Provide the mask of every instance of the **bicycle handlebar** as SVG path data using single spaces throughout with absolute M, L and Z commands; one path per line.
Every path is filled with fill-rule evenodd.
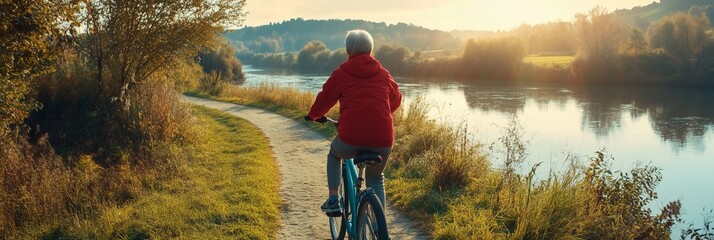
M 314 122 L 323 123 L 323 124 L 329 122 L 334 123 L 332 124 L 338 125 L 338 121 L 335 120 L 325 116 L 323 116 L 319 118 L 315 120 L 314 120 Z M 309 116 L 304 116 L 305 121 L 313 121 Z

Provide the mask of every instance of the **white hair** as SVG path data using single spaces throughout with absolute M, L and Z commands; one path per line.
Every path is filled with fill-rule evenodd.
M 347 33 L 345 41 L 346 45 L 346 49 L 349 55 L 353 55 L 363 53 L 371 53 L 374 45 L 372 36 L 367 31 L 359 29 L 355 29 L 357 30 L 352 30 Z

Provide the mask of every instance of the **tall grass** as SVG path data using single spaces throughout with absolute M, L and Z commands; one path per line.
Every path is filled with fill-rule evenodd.
M 130 166 L 139 171 L 143 171 L 147 174 L 160 177 L 164 172 L 170 175 L 175 172 L 176 167 L 184 161 L 182 151 L 183 147 L 190 145 L 194 136 L 192 126 L 195 122 L 188 106 L 181 101 L 170 82 L 157 79 L 157 81 L 143 83 L 137 91 L 131 93 L 132 105 L 128 111 L 119 112 L 116 116 L 118 121 L 112 122 L 110 132 L 119 136 L 111 139 L 119 146 L 123 148 L 115 152 L 120 158 L 125 158 Z
M 274 84 L 268 84 L 264 83 L 254 87 L 242 87 L 234 85 L 226 85 L 218 95 L 213 95 L 207 92 L 198 90 L 187 91 L 185 94 L 192 96 L 202 97 L 267 109 L 297 120 L 301 120 L 308 112 L 315 97 L 312 93 L 303 92 L 295 88 L 281 87 Z M 334 136 L 336 132 L 335 128 L 326 124 L 306 124 L 306 126 L 317 130 L 328 136 Z M 330 110 L 326 115 L 336 119 L 338 115 L 338 106 Z
M 536 176 L 537 164 L 525 175 L 513 169 L 527 157 L 524 153 L 527 145 L 522 136 L 517 121 L 513 121 L 499 142 L 494 143 L 502 157 L 488 153 L 483 146 L 470 140 L 469 134 L 464 127 L 451 127 L 436 122 L 427 116 L 429 105 L 420 97 L 411 104 L 399 110 L 394 116 L 396 132 L 395 147 L 390 164 L 386 170 L 388 199 L 396 206 L 422 222 L 436 239 L 664 239 L 669 237 L 672 225 L 676 223 L 681 207 L 679 201 L 671 202 L 658 213 L 654 213 L 646 205 L 657 197 L 654 188 L 661 179 L 659 169 L 647 166 L 635 168 L 629 172 L 613 172 L 608 165 L 611 158 L 601 151 L 586 161 L 570 157 L 564 160 L 569 166 L 562 172 L 550 171 L 549 176 Z M 257 106 L 264 106 L 295 117 L 306 112 L 313 95 L 264 85 L 256 88 L 236 88 L 216 98 Z
M 294 88 L 286 88 L 265 83 L 253 88 L 244 88 L 233 86 L 225 89 L 225 90 L 220 96 L 229 100 L 233 100 L 250 104 L 255 106 L 259 106 L 282 111 L 286 113 L 301 114 L 306 114 L 309 109 L 314 98 L 314 95 L 302 92 Z
M 417 178 L 431 178 L 432 189 L 442 191 L 454 188 L 460 188 L 467 185 L 474 178 L 480 178 L 486 174 L 489 164 L 485 157 L 480 151 L 481 145 L 471 142 L 465 128 L 453 128 L 438 124 L 428 116 L 428 105 L 423 98 L 418 98 L 404 110 L 401 110 L 395 114 L 395 149 L 393 153 L 394 159 L 391 163 L 395 175 L 413 176 Z M 422 174 L 412 174 L 417 172 Z
M 95 81 L 80 61 L 63 63 L 56 72 L 37 81 L 36 92 L 43 109 L 31 114 L 26 121 L 32 129 L 1 138 L 0 174 L 0 238 L 10 238 L 59 234 L 69 225 L 99 217 L 105 208 L 135 201 L 145 190 L 154 188 L 158 182 L 180 175 L 179 170 L 190 154 L 186 147 L 192 145 L 195 128 L 189 109 L 182 103 L 172 81 L 158 77 L 139 86 L 128 94 L 131 104 L 127 109 L 114 112 L 102 107 Z
M 33 144 L 25 138 L 15 134 L 12 138 L 0 139 L 2 147 L 2 154 L 0 154 L 0 238 L 8 238 L 24 226 L 28 224 L 41 224 L 51 222 L 56 222 L 67 216 L 68 208 L 79 202 L 70 193 L 80 190 L 80 185 L 74 183 L 75 178 L 72 170 L 65 167 L 61 158 L 54 153 L 54 151 L 44 138 Z

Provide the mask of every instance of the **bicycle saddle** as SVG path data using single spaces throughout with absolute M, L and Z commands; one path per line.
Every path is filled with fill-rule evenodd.
M 371 152 L 359 152 L 353 159 L 355 165 L 359 165 L 359 164 L 363 163 L 368 167 L 377 165 L 383 162 L 382 158 L 379 154 Z

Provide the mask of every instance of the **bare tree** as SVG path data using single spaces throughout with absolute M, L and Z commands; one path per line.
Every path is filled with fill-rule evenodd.
M 608 10 L 601 6 L 592 9 L 586 14 L 577 14 L 575 24 L 575 32 L 578 42 L 579 51 L 582 56 L 589 60 L 599 62 L 606 61 L 615 57 L 619 46 L 622 40 L 622 26 L 617 20 L 615 15 L 608 12 Z
M 645 40 L 644 34 L 640 30 L 636 28 L 632 28 L 632 29 L 626 43 L 626 50 L 628 54 L 631 54 L 635 56 L 640 55 L 646 52 L 647 50 L 647 43 Z

